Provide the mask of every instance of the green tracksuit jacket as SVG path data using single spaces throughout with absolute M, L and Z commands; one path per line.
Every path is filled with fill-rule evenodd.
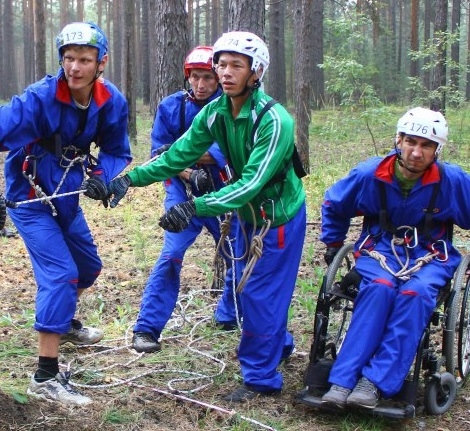
M 187 167 L 194 164 L 213 142 L 217 142 L 235 172 L 235 181 L 219 190 L 204 195 L 195 199 L 197 216 L 215 216 L 237 209 L 241 219 L 253 224 L 253 214 L 248 204 L 252 206 L 258 227 L 262 222 L 261 206 L 265 211 L 267 217 L 273 221 L 273 226 L 278 226 L 286 223 L 295 215 L 305 200 L 305 194 L 301 181 L 295 174 L 291 161 L 294 145 L 294 120 L 281 104 L 277 104 L 264 114 L 251 143 L 251 134 L 255 120 L 263 107 L 271 98 L 258 88 L 245 102 L 237 118 L 232 117 L 230 99 L 225 94 L 204 107 L 193 121 L 192 125 L 183 136 L 176 141 L 167 152 L 150 164 L 134 168 L 129 174 L 133 186 L 144 186 L 173 177 Z

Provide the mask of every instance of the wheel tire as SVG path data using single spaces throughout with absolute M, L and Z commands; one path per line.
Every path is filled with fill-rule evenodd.
M 333 357 L 340 351 L 349 326 L 353 308 L 353 301 L 335 296 L 331 295 L 329 301 L 328 325 L 326 345 L 333 346 L 335 353 Z M 328 267 L 326 274 L 325 291 L 328 295 L 332 292 L 334 283 L 340 281 L 351 269 L 355 263 L 353 254 L 354 246 L 352 243 L 346 243 L 338 252 L 332 262 Z
M 461 309 L 461 302 L 462 290 L 464 289 L 468 275 L 466 273 L 470 260 L 470 255 L 464 255 L 461 262 L 454 275 L 452 283 L 451 301 L 448 305 L 446 312 L 447 316 L 445 323 L 445 329 L 443 336 L 443 351 L 446 361 L 446 370 L 453 375 L 457 376 L 461 374 L 459 370 L 460 366 L 458 356 L 459 344 L 461 340 L 459 336 L 460 317 Z
M 436 379 L 432 379 L 425 385 L 424 404 L 427 412 L 433 415 L 441 415 L 448 411 L 455 399 L 457 391 L 457 383 L 453 375 L 447 371 L 441 374 L 440 382 Z
M 470 372 L 470 294 L 469 290 L 470 286 L 470 280 L 467 278 L 464 294 L 463 293 L 458 332 L 458 366 L 461 379 L 460 385 L 462 386 L 466 381 Z
M 5 225 L 7 212 L 6 211 L 6 203 L 5 199 L 1 193 L 0 195 L 0 230 L 2 230 L 3 229 Z

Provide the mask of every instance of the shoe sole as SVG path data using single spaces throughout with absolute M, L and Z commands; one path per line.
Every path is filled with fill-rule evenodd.
M 141 353 L 156 353 L 161 351 L 161 348 L 151 349 L 137 349 L 136 347 L 132 346 L 131 346 L 136 352 Z
M 75 341 L 67 339 L 61 340 L 60 339 L 59 345 L 64 345 L 62 344 L 70 343 L 77 346 L 93 345 L 97 343 L 103 339 L 103 336 L 100 337 L 90 342 Z
M 43 394 L 31 391 L 28 387 L 27 391 L 27 395 L 35 398 L 44 400 L 51 403 L 56 402 L 58 402 L 59 401 L 49 398 Z
M 90 398 L 90 401 L 82 403 L 74 403 L 70 401 L 66 402 L 48 397 L 45 394 L 35 392 L 31 391 L 28 387 L 27 391 L 27 395 L 35 398 L 38 399 L 44 400 L 50 403 L 58 403 L 63 405 L 72 406 L 85 406 L 89 405 L 93 403 L 93 402 Z

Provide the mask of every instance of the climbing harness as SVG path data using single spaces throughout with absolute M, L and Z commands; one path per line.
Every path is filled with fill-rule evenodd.
M 366 246 L 371 239 L 374 243 L 377 235 L 368 234 L 357 249 L 362 253 L 368 255 L 378 261 L 383 269 L 387 270 L 389 273 L 403 281 L 409 280 L 412 274 L 434 259 L 443 262 L 448 261 L 448 251 L 446 242 L 442 239 L 436 240 L 431 237 L 430 233 L 432 228 L 435 223 L 432 218 L 436 200 L 440 189 L 440 180 L 434 184 L 429 203 L 425 213 L 424 219 L 419 225 L 414 227 L 405 225 L 396 228 L 387 216 L 387 204 L 385 184 L 380 180 L 379 185 L 381 209 L 379 215 L 379 224 L 382 232 L 387 232 L 392 234 L 392 238 L 390 242 L 392 252 L 400 267 L 399 271 L 393 271 L 386 262 L 386 257 L 380 253 Z M 410 251 L 418 246 L 420 234 L 428 242 L 428 253 L 416 259 L 414 265 L 410 268 Z M 401 246 L 405 252 L 403 260 L 398 254 L 397 248 Z M 443 165 L 438 164 L 439 172 L 442 179 L 444 172 Z
M 415 248 L 418 244 L 418 238 L 417 229 L 410 226 L 402 226 L 396 229 L 390 242 L 392 252 L 401 268 L 397 271 L 393 271 L 386 262 L 386 257 L 378 251 L 366 249 L 364 246 L 369 238 L 369 234 L 359 247 L 360 252 L 373 258 L 379 262 L 381 267 L 397 278 L 404 281 L 410 280 L 411 274 L 417 271 L 426 264 L 431 262 L 433 259 L 444 262 L 448 260 L 448 252 L 445 240 L 439 240 L 432 243 L 430 247 L 431 250 L 423 256 L 416 259 L 414 265 L 410 268 L 410 261 L 409 250 Z M 401 246 L 405 253 L 404 260 L 399 256 L 396 247 Z M 403 236 L 397 236 L 400 231 L 404 231 Z
M 84 193 L 84 190 L 80 190 L 58 194 L 71 168 L 75 165 L 80 164 L 83 171 L 83 178 L 86 177 L 85 163 L 88 158 L 88 154 L 85 153 L 80 149 L 73 146 L 69 146 L 63 148 L 59 164 L 64 170 L 62 177 L 53 193 L 49 196 L 45 193 L 41 187 L 36 181 L 37 165 L 37 161 L 44 157 L 45 153 L 41 156 L 29 155 L 26 156 L 22 167 L 22 174 L 27 180 L 34 191 L 37 198 L 18 202 L 13 202 L 11 207 L 15 208 L 20 205 L 36 202 L 41 202 L 50 206 L 53 216 L 57 216 L 57 211 L 51 200 L 61 197 L 77 194 Z

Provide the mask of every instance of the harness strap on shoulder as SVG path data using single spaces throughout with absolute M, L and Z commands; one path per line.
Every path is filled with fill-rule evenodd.
M 179 136 L 181 136 L 184 134 L 185 130 L 185 121 L 186 115 L 185 111 L 186 105 L 187 95 L 186 95 L 181 99 L 180 104 L 180 118 Z
M 440 190 L 441 183 L 444 173 L 443 165 L 438 163 L 438 167 L 440 176 L 440 181 L 437 181 L 433 186 L 433 188 L 429 203 L 425 212 L 424 221 L 417 227 L 423 234 L 426 238 L 430 238 L 430 232 L 434 223 L 433 218 L 433 212 L 438 194 Z M 393 233 L 397 232 L 397 228 L 389 219 L 387 212 L 387 203 L 385 183 L 379 180 L 380 207 L 379 218 L 379 224 L 382 230 L 388 232 Z

